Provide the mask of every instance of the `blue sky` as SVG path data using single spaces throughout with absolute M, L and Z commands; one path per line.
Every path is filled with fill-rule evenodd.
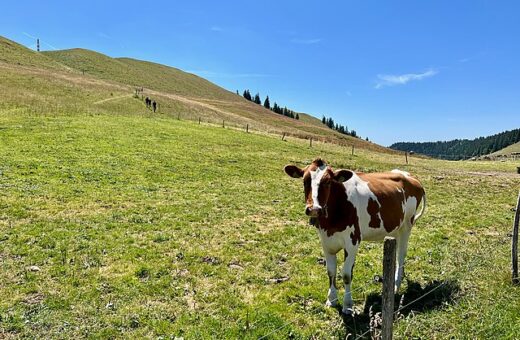
M 198 74 L 232 91 L 248 89 L 294 110 L 309 113 L 319 117 L 326 115 L 380 144 L 387 145 L 397 141 L 427 141 L 477 137 L 520 127 L 520 1 L 328 1 L 269 1 L 255 2 L 233 1 L 95 1 L 79 3 L 68 1 L 20 1 L 4 3 L 0 15 L 0 34 L 25 45 L 34 47 L 34 36 L 42 39 L 42 49 L 87 48 L 113 56 L 125 56 L 162 63 Z

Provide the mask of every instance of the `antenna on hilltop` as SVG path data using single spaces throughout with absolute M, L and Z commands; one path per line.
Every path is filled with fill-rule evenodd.
M 40 52 L 40 41 L 37 37 L 37 51 Z

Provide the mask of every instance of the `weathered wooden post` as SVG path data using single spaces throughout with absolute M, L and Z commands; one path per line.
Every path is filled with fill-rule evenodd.
M 284 141 L 286 133 L 284 132 L 282 136 L 282 141 Z
M 405 151 L 405 156 L 406 164 L 408 164 L 408 152 Z
M 250 124 L 246 124 L 246 133 L 248 133 L 249 125 Z
M 354 145 L 352 145 L 352 156 L 354 156 Z
M 312 136 L 310 139 L 310 146 L 312 149 Z
M 222 127 L 225 128 L 225 121 L 223 119 Z
M 201 122 L 201 118 L 199 117 L 198 123 L 200 126 Z
M 511 255 L 512 253 L 512 284 L 520 284 L 520 278 L 518 274 L 518 241 L 519 231 L 520 209 L 520 191 L 517 201 L 515 216 L 513 225 L 512 246 Z
M 396 240 L 392 237 L 385 237 L 384 244 L 383 271 L 382 306 L 382 329 L 381 338 L 384 340 L 388 340 L 392 339 L 394 315 L 394 294 L 395 280 Z

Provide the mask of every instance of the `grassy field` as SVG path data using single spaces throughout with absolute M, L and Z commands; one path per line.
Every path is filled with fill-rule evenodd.
M 342 338 L 349 332 L 366 332 L 364 304 L 370 305 L 381 288 L 370 279 L 381 272 L 381 244 L 362 244 L 354 274 L 354 300 L 359 314 L 355 323 L 343 321 L 336 310 L 324 308 L 327 280 L 318 238 L 303 216 L 302 184 L 287 177 L 281 170 L 286 163 L 304 164 L 316 156 L 323 156 L 334 166 L 367 171 L 387 170 L 398 167 L 417 174 L 427 189 L 429 209 L 412 234 L 407 267 L 407 282 L 402 289 L 406 296 L 417 296 L 445 282 L 441 288 L 413 306 L 421 313 L 405 313 L 396 324 L 396 338 L 514 338 L 520 334 L 520 288 L 509 285 L 509 254 L 512 211 L 520 183 L 511 163 L 477 162 L 451 162 L 411 158 L 411 165 L 405 166 L 401 157 L 360 150 L 352 157 L 347 150 L 328 144 L 316 144 L 311 150 L 305 142 L 292 139 L 284 143 L 277 137 L 257 135 L 158 116 L 90 114 L 37 114 L 0 110 L 0 256 L 3 274 L 0 280 L 0 337 L 105 338 L 115 337 L 256 338 L 267 334 L 269 338 Z

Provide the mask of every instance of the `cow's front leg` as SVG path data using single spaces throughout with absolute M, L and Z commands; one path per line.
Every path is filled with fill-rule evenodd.
M 326 304 L 327 307 L 332 307 L 337 305 L 337 294 L 336 281 L 337 263 L 337 259 L 336 254 L 330 254 L 325 252 L 327 271 L 329 282 L 329 287 Z
M 351 291 L 351 284 L 353 276 L 353 269 L 358 247 L 352 245 L 349 247 L 347 247 L 345 255 L 345 261 L 343 265 L 342 272 L 342 277 L 345 289 L 342 312 L 347 315 L 353 314 L 353 301 Z

